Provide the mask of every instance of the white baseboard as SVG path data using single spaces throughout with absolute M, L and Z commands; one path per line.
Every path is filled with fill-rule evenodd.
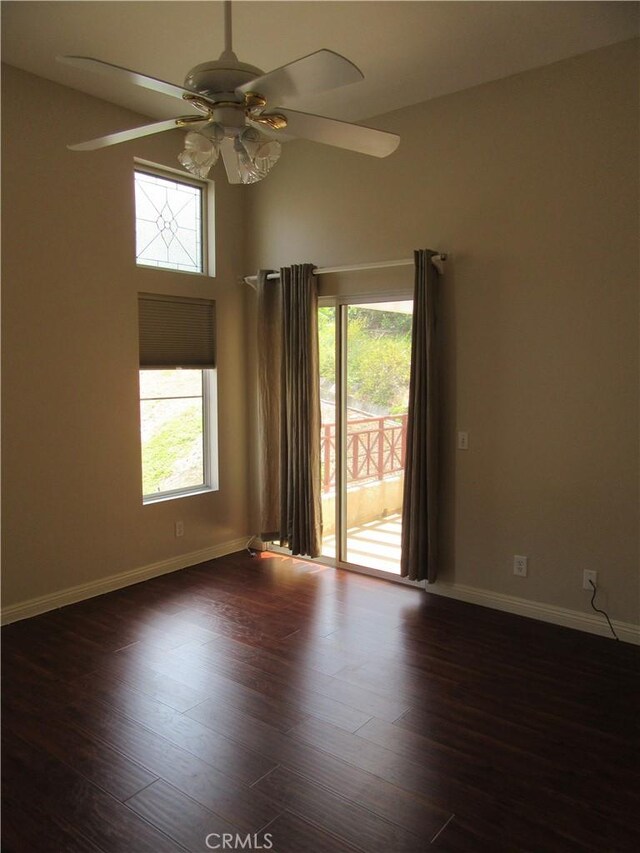
M 3 625 L 40 614 L 178 570 L 243 550 L 247 547 L 248 537 L 238 539 L 138 568 L 2 608 L 0 621 Z M 532 601 L 461 584 L 454 584 L 438 581 L 425 587 L 427 592 L 507 612 L 598 635 L 611 637 L 611 633 L 605 618 L 594 613 L 584 613 L 556 606 Z M 621 641 L 640 645 L 640 625 L 612 620 L 613 627 Z M 257 538 L 252 541 L 252 547 L 259 549 L 261 544 Z
M 103 578 L 15 604 L 2 609 L 0 620 L 2 625 L 34 616 L 74 603 L 141 582 L 161 575 L 192 566 L 245 549 L 250 536 L 245 537 L 141 567 Z
M 437 581 L 426 586 L 427 592 L 527 617 L 586 632 L 613 638 L 605 617 L 594 613 L 584 613 L 552 605 L 541 603 L 460 584 L 453 584 Z M 621 641 L 640 645 L 640 625 L 612 620 L 615 631 Z
M 482 606 L 606 637 L 613 638 L 605 617 L 594 613 L 584 613 L 561 607 L 528 600 L 461 584 L 449 583 L 437 580 L 434 584 L 428 584 L 424 581 L 415 582 L 383 571 L 351 565 L 335 565 L 335 560 L 326 560 L 319 558 L 313 561 L 392 582 L 422 588 L 431 593 Z M 611 620 L 620 641 L 640 645 L 640 625 L 616 620 Z M 269 543 L 268 550 L 289 555 L 289 551 Z

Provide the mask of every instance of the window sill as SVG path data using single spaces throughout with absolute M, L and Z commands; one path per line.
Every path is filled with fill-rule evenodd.
M 136 261 L 135 266 L 139 269 L 143 269 L 192 276 L 206 278 L 214 278 L 208 271 L 198 270 L 178 269 L 151 264 L 147 264 Z
M 191 489 L 169 493 L 161 493 L 157 495 L 143 496 L 143 505 L 149 505 L 172 500 L 210 493 L 217 491 L 217 487 L 208 486 L 204 486 Z

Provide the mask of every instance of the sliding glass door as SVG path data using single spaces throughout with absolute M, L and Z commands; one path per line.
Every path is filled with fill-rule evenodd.
M 411 343 L 412 300 L 371 300 L 363 301 L 337 301 L 319 308 L 320 367 L 322 411 L 323 555 L 338 562 L 396 574 L 400 571 L 401 518 Z

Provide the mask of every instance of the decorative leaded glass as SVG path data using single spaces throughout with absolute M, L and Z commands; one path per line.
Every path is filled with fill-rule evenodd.
M 135 175 L 136 238 L 136 259 L 138 264 L 192 272 L 203 272 L 202 249 L 202 188 L 196 185 L 136 170 Z

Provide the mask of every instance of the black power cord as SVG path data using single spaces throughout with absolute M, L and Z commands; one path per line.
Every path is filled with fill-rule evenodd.
M 596 595 L 597 590 L 596 586 L 592 580 L 588 580 L 593 589 L 591 600 L 591 605 L 594 611 L 601 614 L 605 616 L 609 625 L 611 631 L 617 642 L 619 639 L 613 627 L 610 619 L 607 613 L 603 610 L 595 606 L 594 602 Z

